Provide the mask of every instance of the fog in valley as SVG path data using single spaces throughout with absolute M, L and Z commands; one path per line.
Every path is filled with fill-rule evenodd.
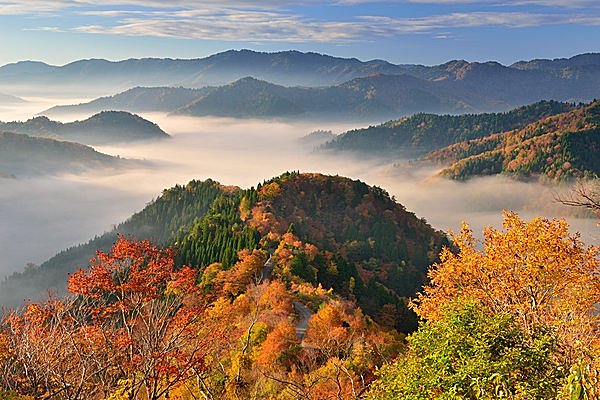
M 21 269 L 29 262 L 39 264 L 64 248 L 83 242 L 112 228 L 159 195 L 163 189 L 195 179 L 211 178 L 227 185 L 249 187 L 286 171 L 317 172 L 342 175 L 362 180 L 369 184 L 383 187 L 409 210 L 424 218 L 435 228 L 458 230 L 463 220 L 468 222 L 479 233 L 484 225 L 500 225 L 502 208 L 513 209 L 525 217 L 537 215 L 552 217 L 567 216 L 574 230 L 581 231 L 583 240 L 588 243 L 598 243 L 600 231 L 593 218 L 577 218 L 577 211 L 558 204 L 553 200 L 556 190 L 537 184 L 517 182 L 501 177 L 475 179 L 465 184 L 434 178 L 436 170 L 399 160 L 394 164 L 378 162 L 374 160 L 310 151 L 300 145 L 298 139 L 312 131 L 322 129 L 339 133 L 358 126 L 354 124 L 341 123 L 241 120 L 217 118 L 192 118 L 149 113 L 140 115 L 158 124 L 173 138 L 157 142 L 97 147 L 98 151 L 122 157 L 152 161 L 147 167 L 107 173 L 96 171 L 87 174 L 29 178 L 0 178 L 0 277 Z M 54 104 L 51 99 L 36 99 L 19 107 L 0 109 L 0 120 L 26 119 Z M 72 115 L 59 119 L 64 122 L 85 118 L 90 115 Z

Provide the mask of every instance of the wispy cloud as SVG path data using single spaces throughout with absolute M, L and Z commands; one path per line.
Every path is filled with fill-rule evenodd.
M 437 37 L 448 38 L 447 30 L 489 27 L 521 28 L 565 24 L 600 25 L 600 16 L 564 14 L 539 14 L 520 12 L 480 12 L 443 14 L 417 18 L 398 18 L 375 16 L 359 16 L 350 21 L 320 21 L 301 16 L 272 11 L 221 10 L 217 12 L 209 9 L 148 13 L 125 13 L 115 23 L 86 25 L 74 28 L 75 31 L 99 34 L 169 37 L 211 40 L 245 41 L 338 42 L 367 40 L 374 37 L 389 37 L 412 34 L 433 34 Z
M 0 1 L 0 14 L 56 13 L 58 22 L 61 15 L 70 15 L 83 21 L 66 26 L 66 22 L 57 23 L 57 28 L 46 26 L 31 29 L 50 31 L 73 31 L 94 34 L 180 38 L 191 39 L 250 42 L 254 43 L 283 41 L 308 43 L 313 42 L 327 43 L 369 41 L 384 37 L 392 37 L 414 34 L 428 34 L 438 38 L 453 38 L 451 30 L 487 27 L 520 28 L 553 25 L 600 25 L 600 12 L 597 0 L 390 0 L 386 3 L 472 4 L 473 11 L 446 13 L 440 13 L 413 18 L 392 16 L 370 15 L 369 7 L 359 7 L 339 18 L 330 12 L 324 17 L 314 14 L 303 14 L 297 6 L 313 4 L 322 7 L 344 7 L 364 3 L 377 3 L 382 1 L 366 0 L 340 0 L 324 5 L 314 0 L 303 0 L 293 3 L 289 0 L 236 0 L 223 2 L 215 0 L 192 1 L 188 0 L 104 0 L 99 7 L 96 0 L 28 0 L 27 4 L 21 1 Z M 518 8 L 527 5 L 537 5 L 549 7 L 535 10 Z M 579 7 L 591 7 L 585 13 Z M 574 9 L 564 11 L 566 5 Z M 491 11 L 489 6 L 500 6 Z
M 306 42 L 310 41 L 323 42 L 357 40 L 361 32 L 366 34 L 366 23 L 356 22 L 326 22 L 304 19 L 298 16 L 272 12 L 233 10 L 221 10 L 217 12 L 209 12 L 205 10 L 187 10 L 139 17 L 130 15 L 121 19 L 115 25 L 85 25 L 74 28 L 75 31 L 99 34 L 169 37 L 193 39 L 237 41 L 277 41 L 284 40 L 292 42 Z
M 106 16 L 119 14 L 121 10 L 135 8 L 151 8 L 159 10 L 172 10 L 178 8 L 184 9 L 221 8 L 236 8 L 252 10 L 269 10 L 292 6 L 344 6 L 364 4 L 399 4 L 412 3 L 454 5 L 466 4 L 479 5 L 489 5 L 510 7 L 529 6 L 533 5 L 546 7 L 571 9 L 576 8 L 600 8 L 600 3 L 596 0 L 385 0 L 335 0 L 326 4 L 318 0 L 302 0 L 298 1 L 286 0 L 229 0 L 225 1 L 213 0 L 171 0 L 167 1 L 157 0 L 105 0 L 99 3 L 95 0 L 47 0 L 5 1 L 0 0 L 0 15 L 35 14 L 51 13 L 67 9 L 77 10 L 83 8 L 105 9 L 113 7 L 113 10 L 103 11 Z
M 34 31 L 53 32 L 66 32 L 65 30 L 59 27 L 51 26 L 40 26 L 42 27 L 28 28 L 23 29 L 26 31 Z

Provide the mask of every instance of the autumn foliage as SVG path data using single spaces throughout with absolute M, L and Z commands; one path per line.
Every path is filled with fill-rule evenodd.
M 600 316 L 595 309 L 600 302 L 599 259 L 599 248 L 592 246 L 586 248 L 576 237 L 569 234 L 567 223 L 563 220 L 551 220 L 536 218 L 529 222 L 521 221 L 515 213 L 505 213 L 504 231 L 488 228 L 484 233 L 483 252 L 477 249 L 475 240 L 466 226 L 456 240 L 459 251 L 457 255 L 446 249 L 441 253 L 441 263 L 429 271 L 430 283 L 415 303 L 415 310 L 423 319 L 434 320 L 439 318 L 441 308 L 450 301 L 463 297 L 476 299 L 495 313 L 507 313 L 515 316 L 528 332 L 541 325 L 549 325 L 556 329 L 565 344 L 583 349 L 600 349 L 600 340 L 597 334 L 600 328 Z
M 570 235 L 566 221 L 535 218 L 527 223 L 513 213 L 505 212 L 503 229 L 486 228 L 481 246 L 466 225 L 455 239 L 456 252 L 446 249 L 441 253 L 441 261 L 429 271 L 430 282 L 411 306 L 424 319 L 418 331 L 408 338 L 409 350 L 381 372 L 379 382 L 373 387 L 369 398 L 410 399 L 456 399 L 598 399 L 600 395 L 600 315 L 597 308 L 600 303 L 600 271 L 599 248 L 595 246 L 586 247 L 575 235 Z
M 330 293 L 299 280 L 291 284 L 265 277 L 262 271 L 268 255 L 262 250 L 240 251 L 238 261 L 229 270 L 216 263 L 201 271 L 187 267 L 175 268 L 173 250 L 157 247 L 146 241 L 136 241 L 120 237 L 109 253 L 99 252 L 86 270 L 80 270 L 71 275 L 68 282 L 69 296 L 27 305 L 22 312 L 12 312 L 3 320 L 0 335 L 0 387 L 32 398 L 82 399 L 151 399 L 174 398 L 242 399 L 257 398 L 290 399 L 330 399 L 355 397 L 374 377 L 374 369 L 389 359 L 398 350 L 399 336 L 385 333 L 351 304 Z M 297 324 L 307 324 L 306 335 L 298 335 Z M 305 316 L 298 315 L 298 306 L 304 310 Z
M 219 330 L 216 326 L 207 336 L 198 336 L 198 325 L 206 322 L 201 318 L 205 306 L 197 295 L 196 284 L 197 272 L 187 267 L 177 270 L 173 266 L 173 254 L 171 250 L 158 248 L 147 242 L 134 242 L 121 237 L 109 253 L 98 253 L 88 271 L 80 270 L 69 278 L 69 289 L 72 295 L 63 300 L 52 299 L 40 304 L 29 304 L 21 314 L 12 313 L 5 318 L 2 328 L 3 383 L 6 387 L 36 398 L 103 398 L 116 391 L 126 398 L 160 399 L 205 368 L 206 343 L 218 339 Z

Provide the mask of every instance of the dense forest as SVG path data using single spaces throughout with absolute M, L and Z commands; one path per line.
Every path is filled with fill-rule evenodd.
M 484 138 L 464 141 L 426 155 L 423 159 L 451 165 L 441 172 L 442 176 L 463 180 L 479 175 L 505 174 L 518 178 L 538 177 L 546 181 L 559 181 L 580 178 L 588 179 L 600 175 L 600 162 L 597 156 L 600 146 L 600 102 L 595 101 L 588 105 L 583 105 L 573 110 L 534 122 L 521 129 L 517 129 L 492 135 Z
M 411 150 L 422 153 L 467 140 L 483 138 L 495 133 L 503 132 L 523 127 L 528 124 L 553 115 L 572 110 L 575 105 L 553 101 L 541 101 L 536 103 L 518 108 L 504 113 L 493 113 L 454 115 L 440 115 L 419 113 L 406 118 L 389 121 L 380 125 L 348 131 L 322 146 L 326 150 L 380 153 L 395 155 L 402 151 Z

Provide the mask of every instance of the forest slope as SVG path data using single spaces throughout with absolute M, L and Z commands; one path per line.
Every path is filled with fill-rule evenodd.
M 408 296 L 413 296 L 423 284 L 428 266 L 437 259 L 437 254 L 448 242 L 444 234 L 437 231 L 398 204 L 382 189 L 346 178 L 316 174 L 287 173 L 250 189 L 223 187 L 214 182 L 191 182 L 188 186 L 170 189 L 139 213 L 110 233 L 98 238 L 84 246 L 65 251 L 35 269 L 14 275 L 2 284 L 0 297 L 4 303 L 24 286 L 40 291 L 51 282 L 57 287 L 64 280 L 65 274 L 86 263 L 95 248 L 105 249 L 115 238 L 117 232 L 174 245 L 177 252 L 176 265 L 189 265 L 203 269 L 218 261 L 227 269 L 238 261 L 239 251 L 260 249 L 273 254 L 275 260 L 273 277 L 289 282 L 304 282 L 332 289 L 341 296 L 354 300 L 377 321 L 407 332 L 416 329 L 416 319 L 406 306 Z
M 600 162 L 598 155 L 600 148 L 600 102 L 594 100 L 591 104 L 532 123 L 523 128 L 495 134 L 484 138 L 461 142 L 426 155 L 423 159 L 451 165 L 441 172 L 442 176 L 462 180 L 479 175 L 505 174 L 519 178 L 539 177 L 547 181 L 558 181 L 575 178 L 589 178 L 600 174 Z
M 537 120 L 574 109 L 574 105 L 552 101 L 541 101 L 533 104 L 502 113 L 494 113 L 455 115 L 439 115 L 419 113 L 409 117 L 390 121 L 380 125 L 348 131 L 322 146 L 325 150 L 348 151 L 363 153 L 373 153 L 394 154 L 399 151 L 408 149 L 419 152 L 424 152 L 444 147 L 461 141 L 480 138 L 524 126 Z

